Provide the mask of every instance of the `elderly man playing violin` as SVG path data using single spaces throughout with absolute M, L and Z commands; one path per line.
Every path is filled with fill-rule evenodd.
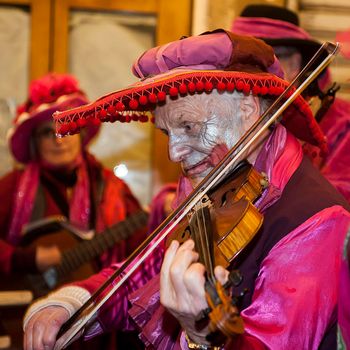
M 175 239 L 167 246 L 157 247 L 152 254 L 106 302 L 80 334 L 86 338 L 113 329 L 127 330 L 138 329 L 147 349 L 336 349 L 336 312 L 341 248 L 350 220 L 345 201 L 304 156 L 298 139 L 317 145 L 325 152 L 326 148 L 324 137 L 303 98 L 299 95 L 284 114 L 281 122 L 260 135 L 256 142 L 243 155 L 258 172 L 265 174 L 268 184 L 253 204 L 263 216 L 263 223 L 255 236 L 226 266 L 216 266 L 214 273 L 217 280 L 224 286 L 232 271 L 240 271 L 226 293 L 239 301 L 233 308 L 232 317 L 239 326 L 229 338 L 209 327 L 213 324 L 208 319 L 208 300 L 206 296 L 206 271 L 192 239 L 180 244 Z M 168 136 L 169 156 L 172 161 L 181 163 L 183 175 L 179 181 L 176 202 L 181 203 L 198 184 L 219 162 L 258 118 L 272 101 L 284 91 L 288 84 L 281 77 L 281 70 L 271 47 L 260 40 L 218 30 L 203 35 L 186 38 L 146 51 L 133 66 L 134 73 L 143 80 L 139 83 L 106 96 L 91 105 L 55 115 L 58 131 L 62 135 L 76 133 L 83 118 L 98 118 L 104 121 L 147 121 L 150 110 L 156 126 Z M 25 349 L 50 349 L 61 344 L 65 336 L 55 339 L 61 326 L 119 266 L 111 266 L 88 279 L 59 289 L 31 306 L 24 320 Z

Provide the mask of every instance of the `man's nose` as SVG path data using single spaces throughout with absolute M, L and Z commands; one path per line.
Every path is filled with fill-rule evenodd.
M 180 162 L 184 160 L 185 156 L 189 153 L 189 149 L 186 144 L 179 139 L 173 137 L 169 137 L 168 148 L 169 155 L 169 159 L 174 162 Z

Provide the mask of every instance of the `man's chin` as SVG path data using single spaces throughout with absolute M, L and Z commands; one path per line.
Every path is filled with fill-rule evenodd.
M 209 169 L 204 172 L 198 173 L 185 173 L 184 175 L 188 178 L 191 183 L 193 187 L 196 187 L 209 173 L 211 169 Z

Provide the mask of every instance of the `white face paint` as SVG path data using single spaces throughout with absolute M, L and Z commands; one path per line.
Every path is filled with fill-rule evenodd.
M 247 97 L 237 92 L 231 94 L 227 93 L 219 94 L 215 90 L 208 94 L 197 94 L 179 98 L 175 100 L 168 99 L 164 106 L 156 108 L 155 113 L 156 127 L 169 136 L 168 145 L 169 157 L 172 162 L 180 162 L 184 173 L 195 186 L 206 176 L 225 154 L 239 139 L 257 117 L 256 108 L 252 102 L 259 99 L 251 96 Z

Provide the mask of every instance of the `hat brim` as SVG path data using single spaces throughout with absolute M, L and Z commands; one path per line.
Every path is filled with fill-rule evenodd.
M 282 46 L 293 47 L 297 49 L 302 53 L 304 65 L 308 63 L 315 54 L 321 47 L 322 45 L 315 41 L 303 39 L 291 38 L 259 38 L 263 40 L 272 47 L 277 46 Z M 321 53 L 320 60 L 323 60 L 327 55 L 326 51 Z
M 174 99 L 197 93 L 210 93 L 214 88 L 221 92 L 231 92 L 235 90 L 242 93 L 275 98 L 281 94 L 289 84 L 282 79 L 269 73 L 250 73 L 234 71 L 212 70 L 195 70 L 187 71 L 183 69 L 179 69 L 148 78 L 129 87 L 109 94 L 88 105 L 76 108 L 72 110 L 54 113 L 54 118 L 56 122 L 57 132 L 63 136 L 79 132 L 82 120 L 98 119 L 104 122 L 129 122 L 138 120 L 142 122 L 149 120 L 145 112 L 151 112 L 160 104 L 164 104 L 167 96 Z M 285 113 L 282 121 L 293 134 L 300 139 L 312 144 L 317 145 L 324 151 L 326 150 L 325 139 L 321 130 L 316 122 L 308 105 L 302 97 L 298 96 L 289 108 L 289 112 Z
M 53 120 L 52 116 L 55 111 L 62 111 L 84 105 L 88 103 L 88 101 L 85 95 L 81 93 L 73 93 L 75 94 L 61 96 L 56 102 L 49 104 L 42 105 L 34 111 L 29 113 L 24 113 L 19 116 L 15 126 L 8 131 L 8 140 L 9 146 L 14 157 L 19 163 L 27 163 L 32 159 L 30 143 L 34 129 L 44 122 Z M 98 133 L 99 125 L 90 125 L 86 128 L 82 142 L 83 146 L 86 146 L 94 136 Z

